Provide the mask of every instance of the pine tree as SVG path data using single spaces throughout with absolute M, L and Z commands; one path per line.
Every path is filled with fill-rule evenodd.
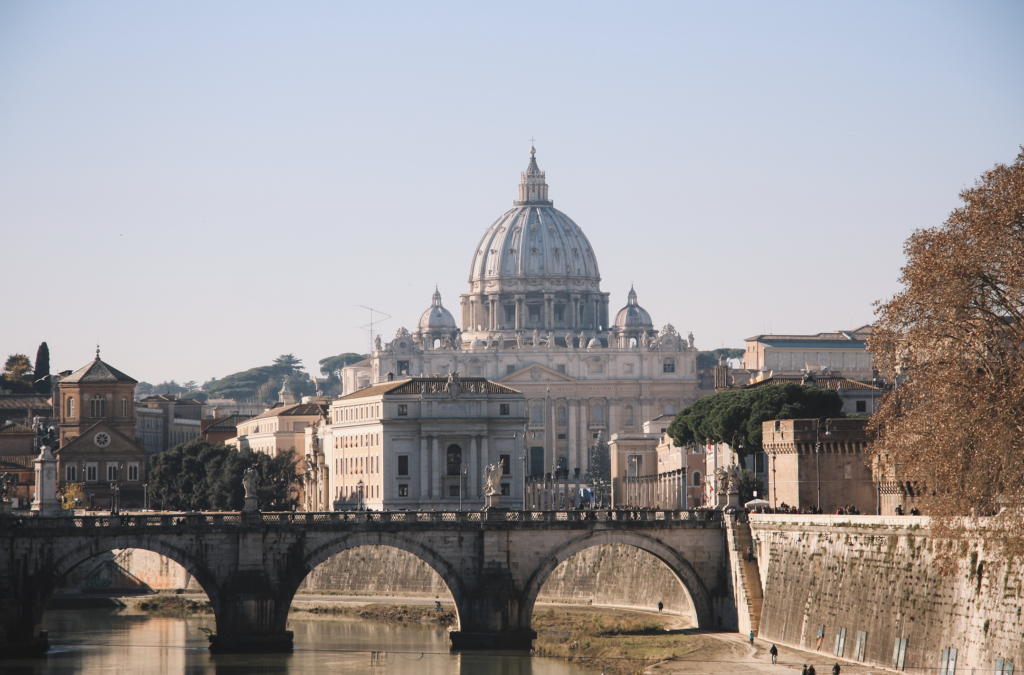
M 35 362 L 33 376 L 35 390 L 42 394 L 49 394 L 51 391 L 51 385 L 49 381 L 50 371 L 50 362 L 48 346 L 45 341 L 38 346 Z

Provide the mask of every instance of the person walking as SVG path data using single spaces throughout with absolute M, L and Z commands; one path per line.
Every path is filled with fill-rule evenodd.
M 833 667 L 832 671 L 833 675 L 840 675 L 841 670 L 840 666 L 837 662 Z
M 809 665 L 808 671 L 808 675 L 816 675 L 816 670 L 813 665 Z
M 752 646 L 754 643 L 754 631 L 751 629 L 749 633 L 749 641 Z
M 801 675 L 808 675 L 808 668 L 807 664 L 804 664 L 801 673 Z
M 662 614 L 664 605 L 662 601 L 659 601 L 658 606 L 658 610 L 659 614 Z
M 771 656 L 772 664 L 776 664 L 777 660 L 778 652 L 777 645 L 773 644 L 769 652 Z

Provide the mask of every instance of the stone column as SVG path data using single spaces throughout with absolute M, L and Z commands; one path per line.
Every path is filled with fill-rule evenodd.
M 544 330 L 550 330 L 553 328 L 553 294 L 546 292 L 544 295 Z
M 421 436 L 420 451 L 420 500 L 429 498 L 429 471 L 430 467 L 429 456 L 428 436 Z
M 567 431 L 568 453 L 571 458 L 574 455 L 579 455 L 577 444 L 577 430 L 576 426 L 577 420 L 576 408 L 578 399 L 572 398 L 566 398 L 567 414 Z
M 482 468 L 486 466 L 490 463 L 488 448 L 488 437 L 485 435 L 481 437 L 479 449 L 480 457 L 478 473 L 482 475 Z
M 605 434 L 609 439 L 612 434 L 620 431 L 618 420 L 619 418 L 618 409 L 621 403 L 621 398 L 616 397 L 606 399 L 607 415 L 607 433 Z
M 437 499 L 441 497 L 441 453 L 439 447 L 439 440 L 435 435 L 432 439 L 432 485 L 431 494 L 432 498 Z
M 523 297 L 517 294 L 514 299 L 515 305 L 515 329 L 520 330 L 523 325 L 522 308 L 523 310 Z
M 480 472 L 478 465 L 478 454 L 477 438 L 474 434 L 470 439 L 470 445 L 468 467 L 467 487 L 468 493 L 467 497 L 471 499 L 475 499 L 479 497 L 479 492 L 477 488 Z

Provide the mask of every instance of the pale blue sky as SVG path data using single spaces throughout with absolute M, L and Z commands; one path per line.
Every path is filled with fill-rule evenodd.
M 915 228 L 939 225 L 957 202 L 957 193 L 995 163 L 1012 161 L 1024 137 L 1024 2 L 489 3 L 7 2 L 0 4 L 0 244 L 5 312 L 0 324 L 0 353 L 34 352 L 40 340 L 49 341 L 54 371 L 86 364 L 99 338 L 105 359 L 140 380 L 204 380 L 268 362 L 282 352 L 295 352 L 315 372 L 318 358 L 367 347 L 365 304 L 395 316 L 380 326 L 387 338 L 402 324 L 413 329 L 437 282 L 447 307 L 456 313 L 474 249 L 485 228 L 511 205 L 532 135 L 556 205 L 582 226 L 595 249 L 613 310 L 625 304 L 630 282 L 656 322 L 694 333 L 699 347 L 742 346 L 742 339 L 767 329 L 796 333 L 849 328 L 870 321 L 872 302 L 896 292 L 903 241 Z

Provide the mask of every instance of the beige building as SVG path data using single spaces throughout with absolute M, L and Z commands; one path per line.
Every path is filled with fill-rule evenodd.
M 586 477 L 589 452 L 598 434 L 641 435 L 643 422 L 663 414 L 674 414 L 710 391 L 700 391 L 696 363 L 697 350 L 692 334 L 683 337 L 670 323 L 659 330 L 631 287 L 624 307 L 610 314 L 610 294 L 602 291 L 596 254 L 581 227 L 552 204 L 545 178 L 532 152 L 513 207 L 491 224 L 471 252 L 467 293 L 460 296 L 459 319 L 445 308 L 437 290 L 413 333 L 403 328 L 387 343 L 378 336 L 369 360 L 344 368 L 345 393 L 387 381 L 387 377 L 440 376 L 456 371 L 464 378 L 486 378 L 523 392 L 529 422 L 527 471 L 532 477 L 554 472 Z
M 135 403 L 136 407 L 136 437 L 141 438 L 144 446 L 149 454 L 161 452 L 199 437 L 205 409 L 204 403 L 194 399 L 183 399 L 171 394 L 162 394 L 147 397 Z
M 768 421 L 763 423 L 762 444 L 769 461 L 769 501 L 774 507 L 793 506 L 803 509 L 817 508 L 820 503 L 822 513 L 832 513 L 851 504 L 865 514 L 876 513 L 879 497 L 877 488 L 872 478 L 872 455 L 867 451 L 871 440 L 867 418 L 838 418 L 821 420 L 804 419 Z M 820 442 L 820 452 L 815 450 Z
M 871 334 L 871 325 L 866 325 L 852 330 L 812 335 L 759 335 L 746 339 L 746 348 L 742 363 L 744 368 L 755 372 L 755 379 L 760 380 L 772 377 L 799 377 L 806 372 L 815 372 L 845 377 L 853 380 L 870 381 L 875 377 L 872 356 L 866 349 L 866 342 Z
M 233 445 L 240 450 L 250 449 L 276 457 L 279 453 L 291 450 L 295 451 L 297 460 L 301 460 L 304 453 L 305 437 L 304 430 L 314 424 L 327 414 L 327 404 L 323 400 L 275 407 L 257 416 L 239 421 L 236 426 L 236 437 L 223 441 L 229 445 Z
M 503 464 L 504 472 L 499 488 L 504 497 L 502 507 L 519 508 L 522 503 L 525 402 L 520 391 L 482 378 L 449 379 L 424 377 L 383 382 L 332 401 L 326 419 L 306 434 L 307 508 L 430 510 L 478 509 L 484 505 L 483 469 L 490 464 Z
M 644 434 L 614 434 L 610 442 L 612 482 L 612 506 L 616 508 L 629 507 L 679 509 L 697 508 L 702 505 L 701 492 L 704 480 L 705 458 L 702 446 L 693 444 L 681 447 L 675 445 L 666 430 L 675 416 L 662 415 L 643 424 Z

